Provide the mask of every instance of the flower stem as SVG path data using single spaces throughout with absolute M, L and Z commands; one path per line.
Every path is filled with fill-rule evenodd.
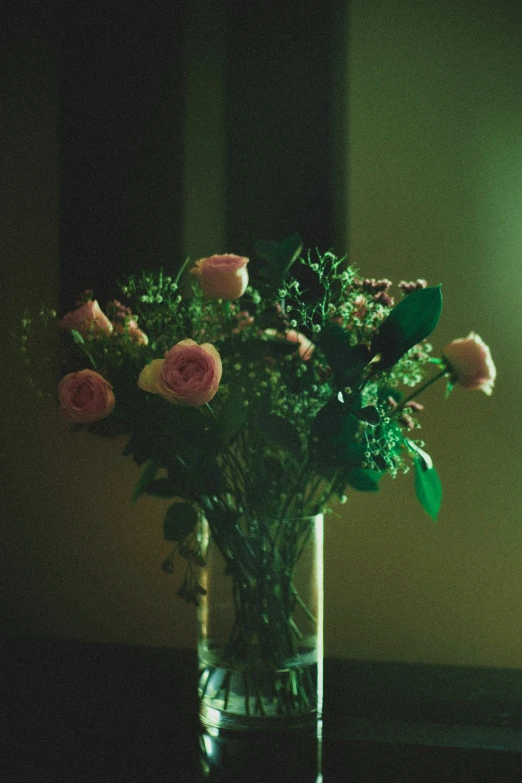
M 404 408 L 406 404 L 436 382 L 451 372 L 446 363 L 441 371 L 436 374 L 419 388 L 413 392 L 400 403 L 394 411 L 395 418 Z
M 187 257 L 182 264 L 179 269 L 174 280 L 174 285 L 178 285 L 181 277 L 186 268 L 190 261 L 190 256 L 187 256 Z

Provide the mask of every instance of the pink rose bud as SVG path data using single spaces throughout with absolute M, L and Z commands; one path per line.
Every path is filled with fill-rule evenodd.
M 115 400 L 111 384 L 97 372 L 89 369 L 65 375 L 58 384 L 58 393 L 61 404 L 60 411 L 63 417 L 71 421 L 88 423 L 98 421 L 106 417 L 114 408 Z
M 449 343 L 444 350 L 443 357 L 446 361 L 453 376 L 453 381 L 467 390 L 481 390 L 491 396 L 496 376 L 496 368 L 493 362 L 489 348 L 476 333 L 470 332 L 467 338 L 457 339 Z
M 130 340 L 137 345 L 148 345 L 149 340 L 147 336 L 139 327 L 135 319 L 131 318 L 127 323 L 126 326 L 120 321 L 114 321 L 113 324 L 114 332 L 117 334 L 123 335 L 127 329 Z
M 212 299 L 235 300 L 243 295 L 248 284 L 248 272 L 246 267 L 249 262 L 248 258 L 230 254 L 223 254 L 201 259 L 195 262 L 195 266 L 189 272 L 198 276 L 202 292 L 205 296 Z
M 57 325 L 67 330 L 76 330 L 85 337 L 90 334 L 97 335 L 105 333 L 110 334 L 113 330 L 112 324 L 105 314 L 104 314 L 96 300 L 90 300 L 75 310 L 65 315 L 62 320 Z
M 284 337 L 291 342 L 295 342 L 299 344 L 299 356 L 305 361 L 309 360 L 315 348 L 314 343 L 301 333 L 294 330 L 287 330 Z
M 283 333 L 278 332 L 277 329 L 269 328 L 264 330 L 264 334 L 271 337 L 276 337 L 280 339 L 286 339 L 291 342 L 299 344 L 299 356 L 305 361 L 309 360 L 316 346 L 303 334 L 292 329 L 287 330 Z
M 214 397 L 218 389 L 222 373 L 222 365 L 220 355 L 213 345 L 209 343 L 199 345 L 191 339 L 185 339 L 166 352 L 164 359 L 154 360 L 142 369 L 137 383 L 141 389 L 161 396 L 169 402 L 190 406 L 199 406 L 207 403 Z
M 149 341 L 148 337 L 138 326 L 137 322 L 133 319 L 131 319 L 128 324 L 128 330 L 130 338 L 132 342 L 138 345 L 148 345 Z

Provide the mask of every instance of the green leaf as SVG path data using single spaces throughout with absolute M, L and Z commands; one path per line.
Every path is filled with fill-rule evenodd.
M 372 358 L 368 347 L 363 344 L 352 346 L 350 342 L 350 335 L 338 324 L 332 322 L 325 325 L 319 334 L 317 340 L 317 345 L 324 355 L 333 373 L 338 388 L 342 389 L 350 385 L 356 385 L 361 376 L 362 371 Z
M 185 539 L 195 528 L 198 518 L 198 512 L 190 503 L 172 503 L 168 510 L 163 522 L 163 527 L 164 539 L 167 541 L 179 542 Z
M 353 414 L 347 404 L 340 402 L 336 399 L 331 399 L 318 413 L 312 424 L 309 448 L 310 456 L 316 470 L 322 473 L 331 473 L 328 469 L 332 467 L 354 468 L 360 466 L 365 450 L 364 444 L 357 441 L 356 436 L 360 429 L 362 423 Z
M 154 480 L 147 484 L 141 492 L 160 498 L 167 498 L 179 496 L 183 492 L 182 483 L 178 482 L 171 478 L 163 477 Z
M 146 464 L 136 485 L 132 498 L 132 503 L 135 503 L 144 491 L 145 487 L 155 478 L 159 466 L 156 460 L 151 459 Z
M 134 418 L 134 431 L 123 452 L 124 456 L 132 455 L 137 465 L 141 465 L 149 459 L 156 459 L 161 467 L 167 467 L 180 457 L 189 462 L 195 449 L 210 455 L 218 452 L 220 445 L 216 422 L 212 417 L 203 414 L 199 409 L 172 404 L 155 395 L 144 393 L 140 389 L 141 397 L 131 413 Z
M 233 388 L 230 395 L 217 414 L 218 434 L 221 440 L 222 444 L 226 445 L 239 431 L 243 425 L 246 417 L 247 407 L 243 404 L 245 397 L 238 388 Z
M 132 456 L 137 466 L 140 467 L 150 459 L 153 450 L 151 446 L 151 442 L 149 438 L 146 438 L 142 432 L 134 432 L 127 443 L 122 452 L 122 456 Z
M 272 289 L 279 287 L 292 265 L 299 256 L 302 250 L 303 246 L 302 240 L 298 234 L 294 234 L 281 242 L 261 240 L 255 244 L 255 249 L 258 256 L 267 262 L 259 273 L 270 285 Z
M 249 339 L 239 342 L 225 341 L 220 352 L 222 356 L 224 355 L 237 354 L 240 361 L 248 362 L 252 362 L 265 359 L 267 357 L 271 357 L 277 359 L 296 352 L 299 348 L 299 344 L 284 338 L 271 337 L 266 339 Z
M 302 453 L 302 443 L 297 429 L 286 419 L 280 416 L 273 414 L 260 416 L 258 421 L 259 433 L 267 442 L 269 446 L 281 449 L 293 455 L 294 457 L 299 458 Z
M 374 406 L 367 406 L 358 410 L 354 410 L 353 413 L 357 418 L 368 423 L 373 426 L 375 426 L 380 423 L 380 418 L 379 414 L 377 410 Z
M 440 316 L 442 305 L 442 298 L 440 286 L 420 289 L 406 296 L 391 312 L 382 324 L 371 344 L 371 351 L 373 355 L 380 354 L 381 358 L 379 368 L 386 369 L 392 367 L 408 350 L 429 336 L 437 324 Z
M 75 329 L 71 329 L 70 334 L 75 343 L 79 345 L 84 346 L 85 344 L 85 340 L 81 333 Z
M 420 456 L 414 457 L 415 475 L 415 488 L 417 497 L 424 509 L 433 520 L 436 522 L 442 499 L 442 488 L 440 480 L 436 470 L 433 466 L 429 467 L 425 460 Z
M 201 498 L 201 504 L 204 510 L 205 516 L 212 528 L 214 536 L 222 536 L 234 527 L 240 517 L 239 513 L 226 508 L 218 498 L 204 495 Z
M 129 434 L 129 424 L 125 421 L 112 414 L 97 422 L 89 423 L 87 426 L 88 431 L 96 436 L 110 438 L 120 437 Z
M 378 491 L 379 487 L 378 483 L 385 471 L 379 471 L 368 469 L 352 469 L 348 475 L 348 484 L 355 489 L 361 491 Z

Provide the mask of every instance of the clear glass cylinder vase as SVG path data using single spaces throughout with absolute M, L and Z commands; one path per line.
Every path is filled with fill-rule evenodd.
M 322 714 L 323 656 L 323 514 L 296 520 L 287 519 L 265 522 L 254 519 L 242 519 L 232 531 L 213 531 L 207 520 L 202 520 L 199 531 L 200 545 L 205 563 L 200 575 L 200 583 L 205 592 L 200 601 L 198 613 L 199 632 L 198 641 L 200 718 L 204 728 L 234 730 L 276 730 L 310 729 L 316 726 Z

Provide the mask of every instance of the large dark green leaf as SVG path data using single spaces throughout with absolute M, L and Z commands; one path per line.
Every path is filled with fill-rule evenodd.
M 429 336 L 436 326 L 440 316 L 442 305 L 442 298 L 440 286 L 420 289 L 406 296 L 391 312 L 382 324 L 371 345 L 372 355 L 381 354 L 380 366 L 383 370 L 391 367 L 411 348 Z
M 361 420 L 375 427 L 380 422 L 380 418 L 379 414 L 377 410 L 374 406 L 367 406 L 353 411 L 354 415 Z
M 278 288 L 281 284 L 292 265 L 299 256 L 303 246 L 302 241 L 298 234 L 294 234 L 281 242 L 261 240 L 255 244 L 256 254 L 266 262 L 259 271 L 258 275 L 274 290 Z
M 433 520 L 436 522 L 442 499 L 442 488 L 440 480 L 436 470 L 431 463 L 427 463 L 421 456 L 414 457 L 415 475 L 415 488 L 417 497 L 424 509 Z
M 365 447 L 355 439 L 362 424 L 352 413 L 348 405 L 332 398 L 319 412 L 312 424 L 309 448 L 310 457 L 319 471 L 328 470 L 332 465 L 345 468 L 359 467 L 363 457 Z
M 217 415 L 218 434 L 223 445 L 226 445 L 240 430 L 246 418 L 247 409 L 244 403 L 245 397 L 238 387 L 232 389 L 229 397 L 222 406 Z
M 348 475 L 348 484 L 355 489 L 361 491 L 378 491 L 379 487 L 378 483 L 383 475 L 383 472 L 369 469 L 352 469 Z
M 302 451 L 302 444 L 301 439 L 297 430 L 288 420 L 274 414 L 269 414 L 258 417 L 257 424 L 259 429 L 259 433 L 264 439 L 270 447 L 283 450 L 289 453 L 298 459 L 301 455 Z
M 205 516 L 212 528 L 213 534 L 216 539 L 225 534 L 234 527 L 240 517 L 239 513 L 226 507 L 219 498 L 203 495 L 201 498 L 201 505 L 204 510 Z
M 216 454 L 220 444 L 216 423 L 213 418 L 195 408 L 172 404 L 155 395 L 142 392 L 139 411 L 139 419 L 136 415 L 135 430 L 123 452 L 124 456 L 131 455 L 139 466 L 153 457 L 163 468 L 177 460 L 178 456 L 189 459 L 195 448 L 209 454 Z
M 113 413 L 100 421 L 91 423 L 87 425 L 87 428 L 90 433 L 101 437 L 112 438 L 124 436 L 129 434 L 129 423 L 120 418 Z
M 194 458 L 192 470 L 194 497 L 199 497 L 203 494 L 218 495 L 227 490 L 227 485 L 225 473 L 222 467 L 219 466 L 214 456 L 201 450 Z
M 146 434 L 140 431 L 136 431 L 131 436 L 122 452 L 122 456 L 132 456 L 135 462 L 139 466 L 141 466 L 150 459 L 154 449 L 150 438 L 146 436 Z
M 275 337 L 270 337 L 262 340 L 258 339 L 248 339 L 240 342 L 226 341 L 221 351 L 221 355 L 230 354 L 236 354 L 239 361 L 252 362 L 261 360 L 267 357 L 271 357 L 275 359 L 282 358 L 297 351 L 299 347 L 299 344 L 283 338 Z
M 333 373 L 337 388 L 343 389 L 347 386 L 356 385 L 360 378 L 364 368 L 370 361 L 371 355 L 367 346 L 363 344 L 352 346 L 350 342 L 350 336 L 340 325 L 333 322 L 325 325 L 319 334 L 316 343 L 324 355 Z
M 190 503 L 173 503 L 168 509 L 163 522 L 164 540 L 178 542 L 183 541 L 195 528 L 198 518 L 198 512 Z
M 169 477 L 164 477 L 155 479 L 146 485 L 142 491 L 143 493 L 162 498 L 167 498 L 179 496 L 183 498 L 186 494 L 186 487 L 183 481 L 178 481 Z

